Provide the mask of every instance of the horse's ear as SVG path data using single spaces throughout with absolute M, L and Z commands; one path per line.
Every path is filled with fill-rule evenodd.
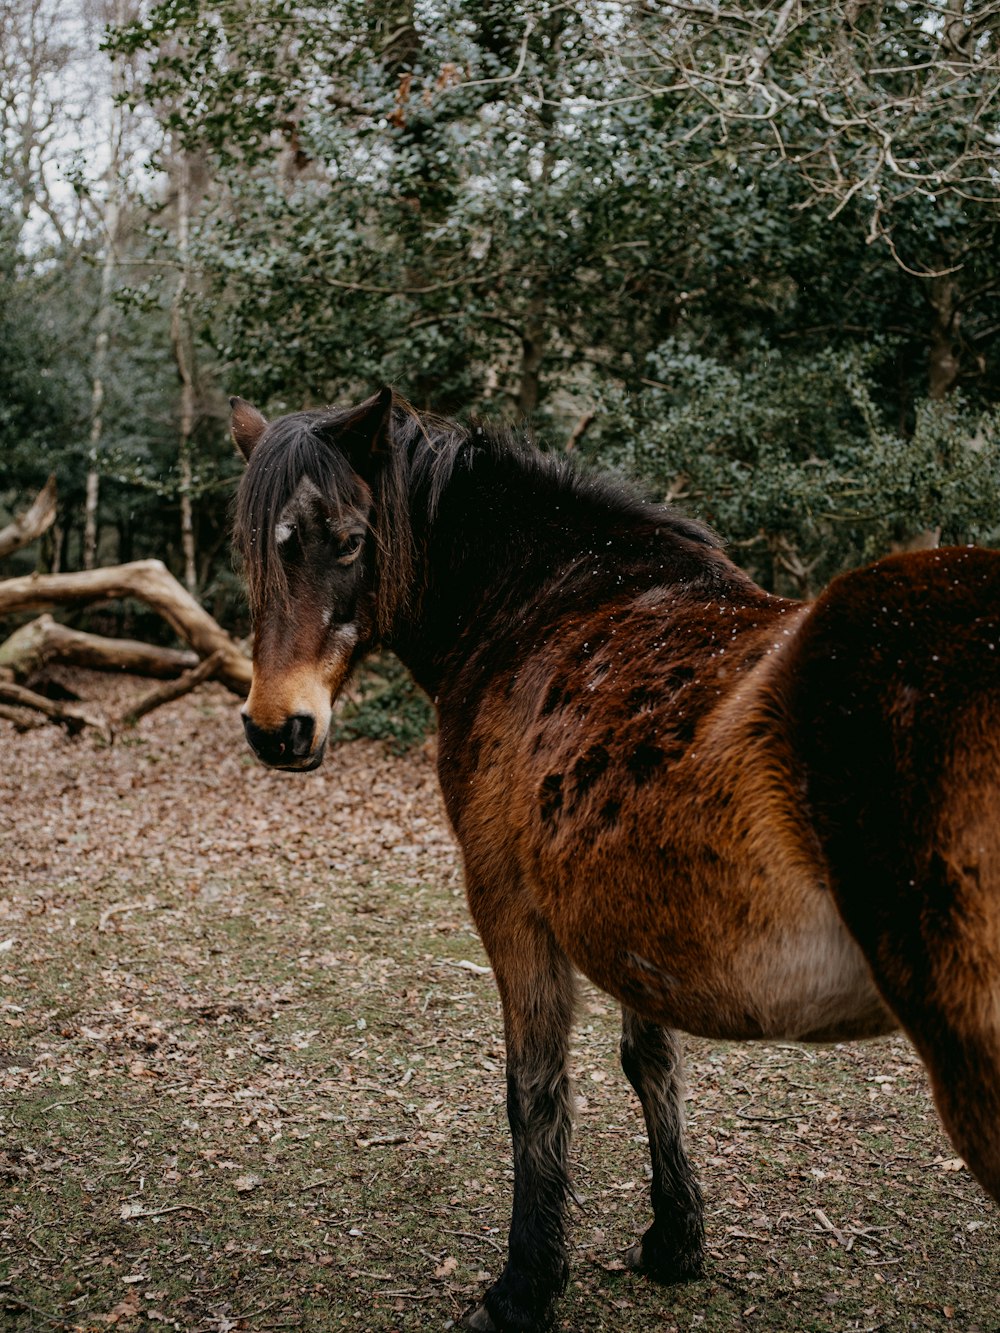
M 385 386 L 373 396 L 349 412 L 348 416 L 339 424 L 337 442 L 358 474 L 369 479 L 380 463 L 380 456 L 390 453 L 392 440 L 392 412 L 394 397 L 391 387 Z
M 232 397 L 229 402 L 232 409 L 230 427 L 233 441 L 248 462 L 254 448 L 259 441 L 268 423 L 265 417 L 247 401 L 239 397 Z

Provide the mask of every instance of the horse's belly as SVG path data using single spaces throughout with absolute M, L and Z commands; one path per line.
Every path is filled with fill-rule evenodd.
M 617 949 L 603 947 L 592 956 L 586 945 L 567 948 L 586 975 L 628 1005 L 653 1020 L 708 1038 L 736 1040 L 761 1039 L 821 1042 L 857 1039 L 885 1034 L 899 1026 L 877 991 L 863 953 L 847 931 L 827 891 L 809 885 L 790 911 L 786 897 L 782 912 L 760 917 L 761 900 L 756 897 L 757 921 L 740 931 L 729 913 L 692 912 L 686 922 L 664 921 L 662 927 L 637 936 L 621 931 Z
M 745 996 L 756 998 L 763 1038 L 816 1042 L 848 1040 L 878 1036 L 893 1031 L 898 1025 L 879 994 L 863 954 L 831 906 L 827 919 L 782 940 L 774 953 L 747 951 L 747 958 L 737 957 L 737 975 L 744 972 L 750 982 Z

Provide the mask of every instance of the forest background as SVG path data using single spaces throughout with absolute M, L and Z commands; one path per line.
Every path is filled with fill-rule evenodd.
M 764 585 L 805 596 L 838 570 L 901 545 L 1000 541 L 1000 3 L 978 0 L 723 3 L 352 0 L 313 6 L 282 0 L 0 0 L 0 526 L 55 472 L 59 519 L 43 539 L 6 560 L 4 573 L 80 569 L 157 555 L 228 628 L 241 629 L 245 612 L 227 544 L 228 503 L 238 470 L 227 436 L 227 395 L 239 392 L 269 413 L 359 399 L 387 381 L 422 408 L 528 422 L 540 443 L 625 469 L 647 489 L 710 521 Z
M 237 718 L 247 612 L 227 541 L 230 499 L 241 468 L 228 437 L 228 395 L 241 394 L 269 413 L 362 398 L 387 381 L 423 408 L 529 424 L 542 446 L 615 468 L 713 524 L 766 586 L 807 596 L 838 570 L 902 546 L 1000 539 L 1000 0 L 678 0 L 447 0 L 295 4 L 287 0 L 0 0 L 0 537 L 54 473 L 58 511 L 41 538 L 0 556 L 1 639 L 37 610 L 35 569 L 93 585 L 101 567 L 158 557 L 228 632 L 203 621 L 171 687 L 215 669 L 219 681 L 172 703 L 125 672 L 17 671 L 0 660 L 0 844 L 0 1000 L 0 1308 L 8 1327 L 420 1329 L 466 1310 L 502 1264 L 510 1191 L 498 998 L 463 902 L 459 857 L 437 792 L 430 744 L 399 758 L 363 741 L 294 780 L 252 761 Z M 622 1100 L 616 1006 L 588 988 L 573 1053 L 581 1126 L 573 1275 L 563 1308 L 566 1329 L 992 1329 L 996 1322 L 998 1216 L 943 1136 L 915 1052 L 902 1040 L 825 1050 L 687 1043 L 694 1150 L 710 1202 L 709 1276 L 667 1294 L 624 1273 L 647 1156 L 639 1103 Z M 144 600 L 50 602 L 71 625 L 165 644 L 163 572 L 144 565 Z M 346 735 L 368 729 L 406 744 L 428 717 L 385 662 L 339 716 Z M 30 713 L 54 715 L 80 737 L 64 737 Z

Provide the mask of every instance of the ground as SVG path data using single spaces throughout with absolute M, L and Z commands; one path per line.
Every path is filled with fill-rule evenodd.
M 491 975 L 465 910 L 458 862 L 426 749 L 394 758 L 373 741 L 344 744 L 312 775 L 268 773 L 248 755 L 233 698 L 212 685 L 151 715 L 109 749 L 90 733 L 72 741 L 53 727 L 20 734 L 1 721 L 0 863 L 0 1327 L 12 1330 L 335 1330 L 386 1333 L 449 1327 L 500 1270 L 511 1187 L 499 1009 Z M 573 1065 L 579 1093 L 570 1285 L 559 1312 L 563 1331 L 811 1330 L 999 1329 L 1000 1213 L 965 1171 L 939 1126 L 920 1064 L 902 1037 L 848 1048 L 688 1043 L 690 1145 L 706 1191 L 709 1258 L 704 1281 L 664 1290 L 624 1270 L 623 1253 L 648 1221 L 645 1138 L 639 1108 L 618 1070 L 616 1006 L 585 987 Z M 77 675 L 85 693 L 143 691 L 141 684 Z

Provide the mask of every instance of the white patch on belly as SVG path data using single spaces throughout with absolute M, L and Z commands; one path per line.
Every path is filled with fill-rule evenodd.
M 825 901 L 811 922 L 804 923 L 799 931 L 789 931 L 784 942 L 771 956 L 760 960 L 759 967 L 769 982 L 766 995 L 759 1004 L 760 1018 L 767 1037 L 799 1041 L 833 1041 L 885 1034 L 898 1026 L 879 995 L 864 955 L 845 927 L 828 894 L 824 891 Z

